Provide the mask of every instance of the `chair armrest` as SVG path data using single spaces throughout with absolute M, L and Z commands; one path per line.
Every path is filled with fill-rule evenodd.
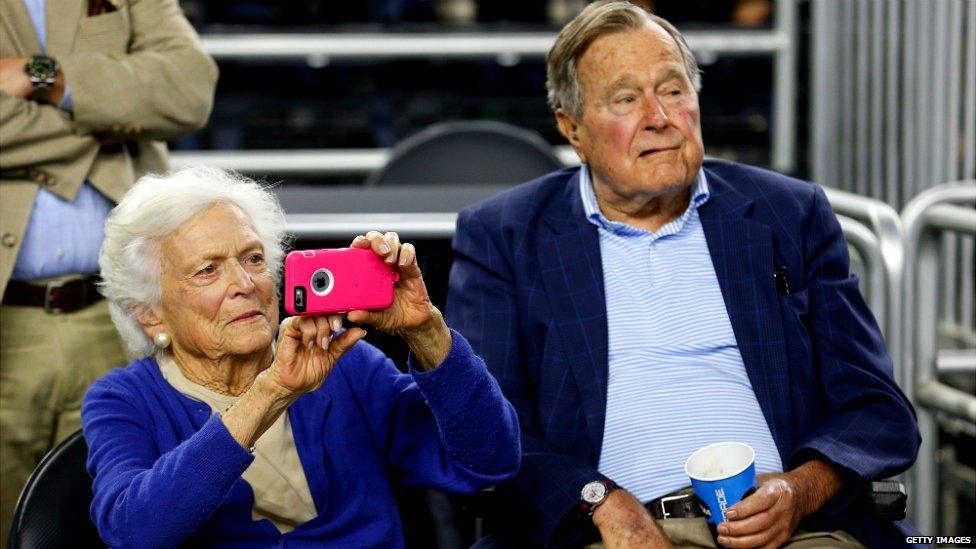
M 894 480 L 872 481 L 863 497 L 864 509 L 870 514 L 882 520 L 897 521 L 904 519 L 906 515 L 907 495 L 904 485 L 900 482 Z

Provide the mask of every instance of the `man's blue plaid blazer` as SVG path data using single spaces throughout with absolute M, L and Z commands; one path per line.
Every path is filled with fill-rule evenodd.
M 801 528 L 844 529 L 871 546 L 896 538 L 904 525 L 876 524 L 850 504 L 866 483 L 905 471 L 914 461 L 920 440 L 913 408 L 893 380 L 892 368 L 880 330 L 850 273 L 847 247 L 838 222 L 820 187 L 764 170 L 726 162 L 706 161 L 704 167 L 712 198 L 698 210 L 714 267 L 747 372 L 786 469 L 814 457 L 826 458 L 847 473 L 847 489 Z M 607 318 L 597 228 L 586 221 L 578 188 L 579 168 L 568 168 L 529 182 L 463 211 L 458 219 L 447 309 L 448 322 L 465 335 L 485 361 L 518 412 L 522 425 L 523 462 L 519 475 L 499 490 L 508 496 L 500 510 L 505 530 L 544 546 L 578 542 L 591 526 L 573 513 L 583 484 L 603 477 L 596 471 L 603 435 L 608 377 Z M 779 291 L 772 272 L 784 267 L 791 287 L 790 294 Z M 674 402 L 674 416 L 698 402 Z M 658 416 L 647 421 L 669 421 Z

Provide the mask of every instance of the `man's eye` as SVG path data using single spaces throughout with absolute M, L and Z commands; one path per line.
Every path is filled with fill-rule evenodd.
M 635 101 L 635 98 L 631 96 L 624 96 L 626 97 L 622 97 L 617 100 L 618 103 L 631 103 Z

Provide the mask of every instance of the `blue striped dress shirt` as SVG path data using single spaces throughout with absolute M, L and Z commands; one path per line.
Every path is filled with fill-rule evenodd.
M 606 295 L 609 353 L 607 408 L 599 471 L 645 502 L 690 485 L 683 467 L 686 457 L 702 446 L 721 441 L 742 441 L 755 448 L 757 472 L 782 471 L 782 463 L 748 377 L 736 341 L 707 246 L 697 209 L 710 198 L 704 172 L 700 172 L 691 189 L 691 202 L 683 214 L 654 233 L 609 220 L 601 213 L 589 177 L 587 166 L 582 167 L 579 186 L 588 220 L 598 228 Z
M 42 188 L 38 191 L 12 275 L 14 280 L 32 280 L 57 277 L 69 274 L 93 274 L 98 272 L 98 252 L 104 236 L 104 222 L 113 206 L 111 202 L 86 181 L 80 188 L 74 200 L 69 201 Z M 42 53 L 46 51 L 46 6 L 44 0 L 23 0 L 34 28 Z M 67 110 L 71 110 L 71 97 L 70 88 L 66 88 L 65 97 L 59 106 Z

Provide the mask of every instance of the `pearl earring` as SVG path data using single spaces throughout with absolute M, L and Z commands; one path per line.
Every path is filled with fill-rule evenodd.
M 153 340 L 156 346 L 162 349 L 167 348 L 171 344 L 171 340 L 169 336 L 164 332 L 159 332 L 154 336 Z

